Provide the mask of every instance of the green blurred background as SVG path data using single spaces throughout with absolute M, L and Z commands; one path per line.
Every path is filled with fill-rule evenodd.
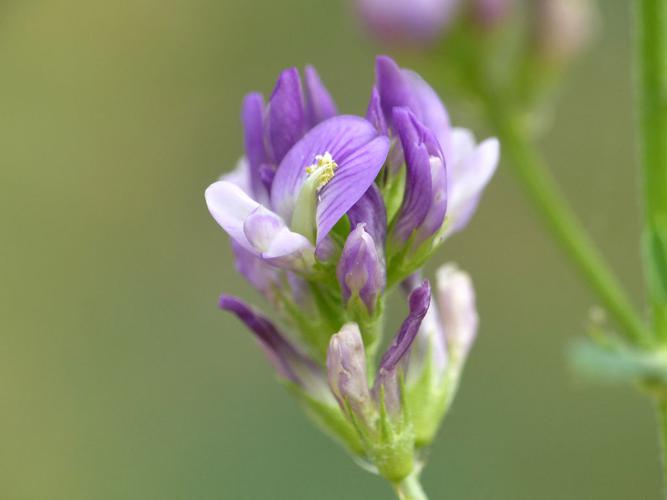
M 3 0 L 0 4 L 0 494 L 2 500 L 333 499 L 392 498 L 384 482 L 358 469 L 344 453 L 313 428 L 278 384 L 248 333 L 232 317 L 216 310 L 217 295 L 223 290 L 258 300 L 233 271 L 227 238 L 207 214 L 202 190 L 241 156 L 240 99 L 249 90 L 269 91 L 281 68 L 315 63 L 344 111 L 363 113 L 371 84 L 373 55 L 379 50 L 361 35 L 345 2 L 294 0 L 126 0 L 110 2 L 75 0 Z M 648 401 L 626 387 L 596 386 L 581 382 L 566 366 L 567 343 L 581 334 L 588 311 L 594 301 L 540 227 L 508 171 L 502 166 L 469 229 L 444 245 L 434 264 L 453 259 L 474 275 L 483 325 L 459 396 L 434 447 L 423 481 L 434 499 L 622 499 L 659 498 L 659 477 L 652 409 Z M 574 205 L 639 303 L 641 282 L 637 252 L 638 212 L 631 104 L 628 2 L 610 1 L 602 4 L 602 35 L 568 80 L 556 112 L 553 131 L 543 140 L 543 148 Z M 453 106 L 456 121 L 467 121 Z

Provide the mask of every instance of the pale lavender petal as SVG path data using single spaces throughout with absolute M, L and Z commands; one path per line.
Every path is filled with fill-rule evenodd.
M 337 276 L 341 289 L 344 303 L 347 304 L 351 297 L 358 296 L 364 303 L 368 312 L 373 313 L 379 296 L 383 293 L 386 282 L 386 276 L 383 256 L 379 254 L 375 241 L 364 229 L 365 224 L 360 223 L 349 235 L 344 246 L 337 268 Z
M 370 188 L 364 194 L 350 209 L 347 214 L 349 218 L 351 228 L 356 228 L 360 223 L 365 223 L 365 229 L 373 239 L 379 247 L 383 249 L 385 244 L 387 227 L 387 217 L 385 204 L 379 189 L 375 184 L 371 184 Z
M 482 193 L 494 174 L 499 162 L 500 148 L 499 142 L 494 138 L 488 139 L 476 146 L 472 135 L 469 131 L 462 129 L 454 129 L 452 136 L 454 162 L 447 165 L 452 167 L 447 169 L 448 183 L 449 207 L 448 211 L 451 224 L 446 231 L 448 235 L 462 229 L 468 222 L 474 213 Z
M 442 381 L 445 375 L 448 364 L 448 354 L 444 331 L 441 324 L 437 306 L 432 297 L 428 311 L 421 323 L 419 331 L 411 349 L 409 361 L 409 367 L 407 375 L 407 383 L 410 387 L 419 380 L 424 370 L 428 365 L 432 371 L 432 375 L 437 379 Z
M 262 95 L 258 93 L 251 93 L 245 96 L 242 106 L 242 120 L 244 135 L 245 152 L 249 167 L 249 173 L 251 189 L 251 193 L 255 198 L 265 197 L 266 193 L 262 181 L 260 173 L 260 166 L 266 162 L 264 139 L 264 128 L 263 124 L 264 116 L 264 103 Z
M 240 158 L 233 170 L 222 175 L 219 179 L 221 181 L 226 181 L 236 185 L 248 195 L 252 197 L 252 189 L 250 183 L 250 171 L 247 159 L 245 156 Z
M 343 326 L 341 330 L 331 337 L 327 355 L 327 368 L 330 388 L 345 413 L 351 410 L 356 418 L 367 424 L 371 424 L 367 417 L 372 409 L 373 403 L 367 381 L 365 353 L 363 342 L 358 326 L 354 322 Z
M 290 68 L 281 73 L 268 104 L 266 128 L 271 149 L 273 163 L 279 164 L 290 149 L 303 135 L 305 131 L 305 123 L 304 104 L 299 73 L 296 68 Z
M 308 128 L 311 128 L 323 121 L 337 115 L 337 108 L 330 94 L 322 82 L 315 68 L 311 66 L 306 66 L 305 71 L 305 95 L 306 113 Z
M 304 236 L 289 230 L 280 217 L 253 200 L 237 186 L 227 181 L 218 181 L 207 188 L 205 196 L 209 210 L 220 226 L 242 247 L 276 266 L 299 271 L 306 271 L 313 264 L 314 247 Z
M 291 220 L 295 202 L 302 185 L 307 176 L 306 168 L 314 163 L 316 156 L 329 152 L 337 165 L 334 177 L 319 191 L 319 202 L 317 208 L 317 242 L 322 241 L 333 227 L 370 187 L 385 161 L 390 142 L 387 137 L 379 135 L 372 125 L 362 118 L 351 116 L 338 116 L 325 121 L 312 129 L 289 152 L 277 170 L 272 187 L 271 197 L 272 205 L 280 215 L 287 220 Z
M 235 241 L 240 245 L 250 251 L 256 253 L 256 251 L 247 239 L 244 230 L 244 222 L 260 205 L 246 194 L 239 186 L 227 181 L 218 181 L 209 186 L 205 193 L 205 197 L 208 208 L 211 214 L 216 221 L 230 236 Z
M 420 326 L 429 308 L 431 297 L 429 281 L 424 281 L 421 286 L 415 289 L 409 296 L 409 313 L 392 343 L 385 353 L 380 363 L 373 389 L 373 394 L 378 402 L 383 393 L 385 406 L 392 413 L 397 413 L 400 409 L 399 369 L 409 353 L 414 340 L 419 332 Z
M 438 294 L 437 298 L 441 324 L 443 328 L 449 349 L 457 359 L 458 362 L 462 362 L 468 354 L 477 334 L 479 320 L 476 308 L 475 292 L 469 275 L 453 265 L 445 265 L 436 272 Z

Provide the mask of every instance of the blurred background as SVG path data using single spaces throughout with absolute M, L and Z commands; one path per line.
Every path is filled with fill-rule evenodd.
M 234 272 L 227 238 L 207 213 L 202 190 L 222 172 L 231 169 L 243 151 L 239 115 L 241 97 L 249 90 L 269 92 L 281 68 L 314 63 L 344 112 L 364 113 L 373 77 L 373 57 L 380 49 L 363 36 L 346 2 L 291 0 L 132 0 L 93 2 L 81 0 L 5 0 L 0 3 L 0 413 L 0 496 L 3 500 L 346 499 L 392 498 L 383 481 L 362 471 L 311 424 L 279 385 L 248 332 L 230 315 L 217 311 L 216 300 L 222 290 L 260 301 Z M 474 275 L 483 325 L 458 398 L 433 449 L 423 480 L 434 499 L 601 499 L 658 498 L 660 489 L 653 412 L 648 401 L 628 388 L 591 385 L 569 371 L 565 354 L 569 342 L 583 333 L 588 310 L 595 302 L 538 224 L 508 171 L 501 166 L 470 228 L 447 242 L 432 265 L 454 260 Z M 628 2 L 601 2 L 601 35 L 570 76 L 557 107 L 554 127 L 541 144 L 567 194 L 639 304 L 642 299 L 637 244 L 639 225 L 632 124 Z M 456 123 L 471 125 L 460 105 L 449 104 Z M 446 98 L 449 89 L 432 82 Z M 419 65 L 402 56 L 403 65 Z

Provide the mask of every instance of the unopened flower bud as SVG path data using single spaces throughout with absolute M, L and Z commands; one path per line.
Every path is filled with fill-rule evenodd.
M 352 322 L 343 326 L 341 330 L 331 338 L 327 355 L 327 365 L 329 385 L 341 408 L 346 413 L 353 412 L 347 415 L 363 424 L 365 428 L 370 429 L 373 425 L 372 415 L 375 410 L 368 386 L 366 368 L 366 359 L 364 345 L 358 326 Z
M 535 6 L 534 35 L 540 56 L 546 61 L 552 64 L 559 64 L 569 61 L 586 45 L 592 35 L 594 20 L 594 12 L 592 0 L 537 0 Z
M 475 292 L 469 275 L 451 264 L 441 267 L 436 273 L 437 287 L 437 303 L 442 326 L 450 353 L 460 363 L 464 361 L 468 354 L 477 335 L 478 323 L 478 316 L 475 301 Z
M 379 295 L 383 292 L 385 285 L 385 269 L 382 255 L 379 253 L 376 243 L 366 230 L 365 224 L 361 223 L 348 235 L 337 269 L 337 277 L 342 290 L 343 300 L 346 305 L 356 298 L 360 299 L 364 305 L 368 313 L 372 313 L 376 307 Z

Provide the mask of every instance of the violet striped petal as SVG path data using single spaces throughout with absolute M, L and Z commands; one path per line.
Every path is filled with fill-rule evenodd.
M 411 111 L 405 108 L 394 108 L 394 121 L 404 152 L 407 172 L 404 198 L 393 229 L 393 238 L 399 242 L 406 242 L 414 231 L 418 231 L 415 245 L 426 239 L 439 229 L 444 219 L 447 201 L 446 190 L 446 176 L 443 156 L 437 140 L 431 131 L 422 125 Z
M 266 162 L 264 139 L 264 104 L 262 95 L 258 93 L 249 93 L 243 100 L 241 117 L 243 126 L 244 134 L 245 155 L 248 161 L 250 182 L 252 192 L 251 193 L 254 197 L 260 199 L 267 196 L 262 180 L 260 172 L 260 166 Z
M 289 68 L 281 73 L 269 101 L 266 119 L 266 131 L 271 149 L 273 163 L 279 164 L 290 149 L 303 135 L 305 131 L 305 120 L 304 103 L 299 72 L 296 68 Z
M 323 121 L 337 115 L 337 109 L 334 101 L 330 94 L 322 82 L 315 68 L 311 66 L 306 66 L 305 71 L 305 110 L 308 128 L 311 128 Z
M 297 198 L 307 176 L 306 168 L 316 163 L 316 157 L 329 153 L 336 165 L 333 177 L 317 192 L 318 200 L 316 212 L 317 236 L 317 243 L 321 242 L 333 227 L 363 195 L 373 182 L 385 161 L 389 147 L 389 141 L 387 137 L 379 135 L 373 126 L 363 118 L 345 115 L 332 118 L 321 123 L 308 132 L 287 154 L 277 170 L 273 183 L 271 195 L 272 205 L 285 220 L 291 221 Z

